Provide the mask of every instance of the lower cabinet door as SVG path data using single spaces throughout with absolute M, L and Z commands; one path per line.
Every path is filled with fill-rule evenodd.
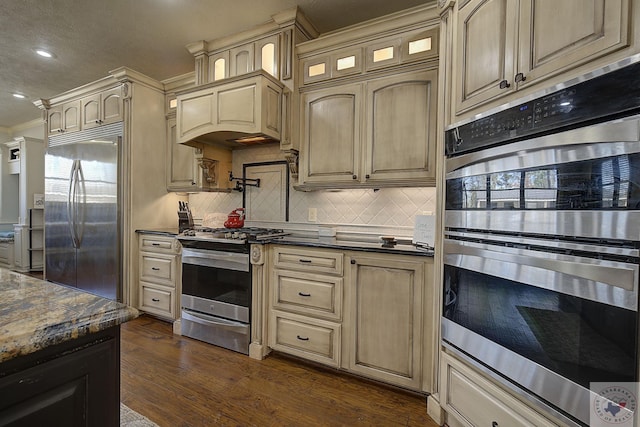
M 345 315 L 349 322 L 347 344 L 347 369 L 356 373 L 393 384 L 417 390 L 421 387 L 422 372 L 423 294 L 425 275 L 425 266 L 422 260 L 415 261 L 395 256 L 354 255 L 350 261 L 351 277 L 348 287 L 349 302 L 346 304 Z
M 119 425 L 119 353 L 115 338 L 108 341 L 78 350 L 0 379 L 0 426 L 80 426 L 111 427 Z
M 442 386 L 441 403 L 448 415 L 448 423 L 451 427 L 460 426 L 498 426 L 521 427 L 537 427 L 558 426 L 553 423 L 484 378 L 472 369 L 448 354 L 442 352 L 441 367 L 441 382 Z
M 269 344 L 273 349 L 332 366 L 338 367 L 340 363 L 340 353 L 341 331 L 340 324 L 304 316 L 272 310 L 270 322 Z
M 175 293 L 173 289 L 169 288 L 165 289 L 159 286 L 143 282 L 140 282 L 140 304 L 139 308 L 144 311 L 161 316 L 176 319 L 175 306 Z

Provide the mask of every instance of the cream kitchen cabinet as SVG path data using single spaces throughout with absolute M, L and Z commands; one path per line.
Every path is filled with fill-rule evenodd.
M 81 104 L 81 117 L 82 129 L 88 129 L 106 124 L 118 122 L 123 120 L 123 100 L 122 87 L 117 87 L 95 94 L 85 97 L 80 100 Z
M 436 349 L 431 347 L 437 333 L 433 322 L 433 300 L 432 259 L 419 256 L 388 254 L 283 245 L 272 245 L 269 279 L 268 346 L 272 349 L 331 366 L 362 376 L 417 391 L 432 391 L 432 375 Z
M 283 85 L 261 70 L 250 75 L 227 79 L 201 86 L 195 89 L 177 93 L 177 137 L 179 143 L 198 142 L 198 138 L 209 138 L 212 133 L 221 132 L 218 139 L 209 142 L 225 144 L 226 140 L 242 136 L 259 134 L 275 140 L 280 140 L 281 120 L 281 108 Z
M 233 77 L 249 73 L 253 71 L 262 69 L 276 78 L 279 78 L 279 36 L 278 34 L 260 39 L 254 42 L 248 43 L 229 49 L 229 74 L 224 77 Z M 215 63 L 216 57 L 212 68 L 215 73 Z
M 447 424 L 452 427 L 493 426 L 526 427 L 555 427 L 560 425 L 540 414 L 493 383 L 481 374 L 450 354 L 443 352 L 441 356 L 441 384 L 440 403 L 447 413 Z
M 380 187 L 398 185 L 433 185 L 435 181 L 435 151 L 437 70 L 426 70 L 400 73 L 356 83 L 314 90 L 304 93 L 302 97 L 302 147 L 300 157 L 300 179 L 302 188 Z
M 272 249 L 273 265 L 270 281 L 269 335 L 269 346 L 273 349 L 335 367 L 340 367 L 342 333 L 343 253 L 339 251 L 309 249 L 292 246 L 274 246 Z
M 565 0 L 561 2 L 533 0 L 505 1 L 497 0 L 471 0 L 467 2 L 459 2 L 461 6 L 457 14 L 457 31 L 454 43 L 455 113 L 460 114 L 491 101 L 544 81 L 548 86 L 550 77 L 618 50 L 628 45 L 629 13 L 629 0 Z
M 384 255 L 364 253 L 350 253 L 348 258 L 350 271 L 350 276 L 347 285 L 347 306 L 345 310 L 345 366 L 349 371 L 397 385 L 417 390 L 421 388 L 423 367 L 423 336 L 424 296 L 426 267 L 424 260 L 420 257 L 409 257 L 397 255 Z
M 139 300 L 138 309 L 173 321 L 180 317 L 181 269 L 180 252 L 181 248 L 179 242 L 173 237 L 148 234 L 139 234 Z
M 198 179 L 199 167 L 196 160 L 196 150 L 200 150 L 199 149 L 177 143 L 176 136 L 176 119 L 174 117 L 167 119 L 167 171 L 166 175 L 168 191 L 184 191 L 190 188 L 196 189 L 198 186 Z
M 50 136 L 58 133 L 78 131 L 81 127 L 80 116 L 80 100 L 75 100 L 51 108 L 47 110 L 47 132 Z

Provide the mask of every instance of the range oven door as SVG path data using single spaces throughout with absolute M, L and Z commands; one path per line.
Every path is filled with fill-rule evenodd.
M 576 244 L 572 250 L 555 245 L 554 252 L 540 251 L 541 241 L 517 238 L 492 244 L 474 233 L 452 233 L 444 242 L 444 299 L 442 331 L 445 344 L 490 368 L 539 398 L 584 423 L 589 424 L 592 382 L 607 383 L 636 382 L 638 378 L 637 354 L 638 350 L 637 310 L 639 269 L 636 249 L 628 249 L 625 256 L 616 255 L 608 256 L 606 251 L 615 249 Z M 635 263 L 623 262 L 623 258 L 636 259 Z
M 182 307 L 188 309 L 245 323 L 249 323 L 250 319 L 251 290 L 251 277 L 249 255 L 245 253 L 238 253 L 201 249 L 183 248 L 182 255 Z
M 186 336 L 245 354 L 249 353 L 250 331 L 251 275 L 249 256 L 247 253 L 193 248 L 183 243 L 182 259 L 181 334 Z

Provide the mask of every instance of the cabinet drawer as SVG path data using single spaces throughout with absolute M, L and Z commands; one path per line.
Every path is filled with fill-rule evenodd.
M 150 235 L 141 235 L 140 240 L 140 250 L 148 251 L 161 252 L 176 252 L 178 247 L 177 244 L 176 239 L 171 237 L 154 236 Z
M 167 317 L 174 318 L 175 294 L 173 291 L 156 288 L 151 284 L 140 282 L 140 309 L 147 312 Z
M 447 413 L 454 416 L 455 420 L 449 425 L 478 426 L 489 426 L 493 425 L 514 427 L 525 426 L 529 427 L 558 426 L 553 423 L 481 376 L 470 368 L 448 354 L 442 353 L 443 402 Z
M 340 350 L 341 334 L 340 325 L 335 323 L 293 314 L 285 313 L 273 310 L 271 314 L 269 341 L 272 348 L 307 359 L 338 367 L 340 362 Z
M 176 256 L 148 253 L 142 252 L 140 258 L 140 277 L 142 280 L 151 281 L 155 283 L 164 284 L 168 286 L 175 287 L 176 279 Z
M 282 268 L 319 273 L 323 273 L 343 275 L 343 254 L 339 252 L 320 251 L 308 249 L 304 249 L 293 247 L 276 247 L 273 249 L 274 259 L 274 266 L 277 268 Z
M 274 270 L 272 283 L 274 284 L 273 307 L 281 309 L 340 321 L 342 309 L 342 297 L 343 279 L 338 277 L 301 272 L 282 270 Z

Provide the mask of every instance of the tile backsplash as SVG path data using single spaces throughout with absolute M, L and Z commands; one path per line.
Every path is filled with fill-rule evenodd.
M 289 223 L 373 226 L 413 227 L 414 215 L 436 211 L 436 191 L 435 187 L 413 188 L 392 188 L 376 190 L 366 189 L 304 192 L 293 189 L 293 178 L 289 190 Z M 205 214 L 216 212 L 228 213 L 238 207 L 242 207 L 243 194 L 235 191 L 231 193 L 191 193 L 188 200 L 197 223 Z M 242 164 L 283 160 L 284 157 L 277 144 L 233 151 L 233 176 L 242 177 Z M 317 209 L 317 222 L 308 223 L 308 212 L 311 207 Z M 273 202 L 275 207 L 281 201 L 274 197 Z

